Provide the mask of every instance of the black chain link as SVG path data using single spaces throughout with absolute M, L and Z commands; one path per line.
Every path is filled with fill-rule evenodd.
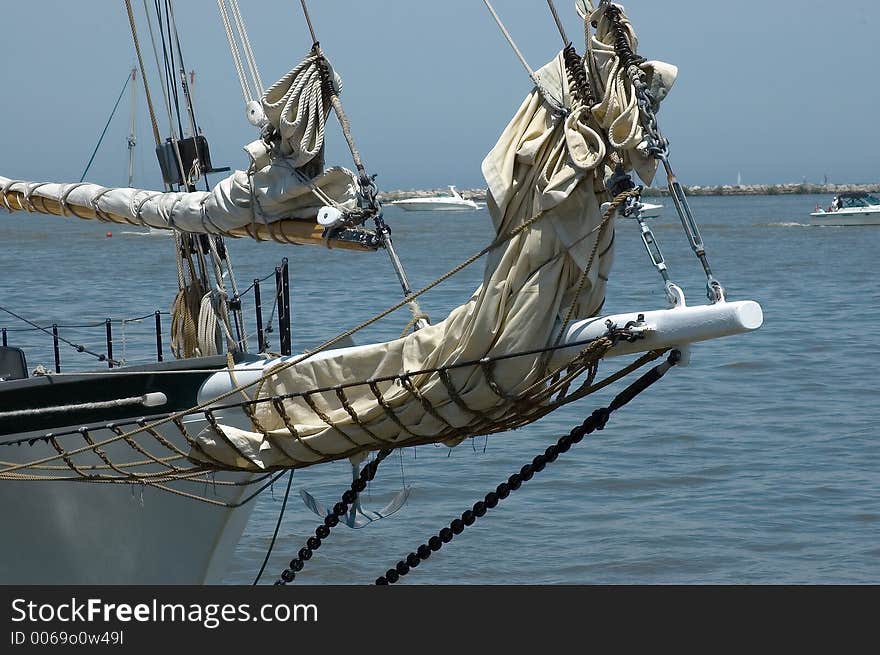
M 350 507 L 356 500 L 359 494 L 365 490 L 368 482 L 372 481 L 376 474 L 379 465 L 386 457 L 392 453 L 392 449 L 384 449 L 379 451 L 374 459 L 363 467 L 357 479 L 353 481 L 349 489 L 343 493 L 340 502 L 336 503 L 331 512 L 315 530 L 315 535 L 307 540 L 305 546 L 299 550 L 298 556 L 290 561 L 289 567 L 282 572 L 280 578 L 273 584 L 278 585 L 285 585 L 294 581 L 296 574 L 304 568 L 305 562 L 311 559 L 313 554 L 329 536 L 332 529 L 338 525 L 341 517 L 348 513 Z
M 623 25 L 622 18 L 622 14 L 620 8 L 613 4 L 607 4 L 605 11 L 605 16 L 611 22 L 614 39 L 614 47 L 624 69 L 634 66 L 638 66 L 646 61 L 646 59 L 635 54 L 630 43 L 629 36 Z
M 445 527 L 408 555 L 375 581 L 375 585 L 389 585 L 394 584 L 425 560 L 459 535 L 468 527 L 516 490 L 573 446 L 579 443 L 589 434 L 604 429 L 612 413 L 625 405 L 646 389 L 663 377 L 668 370 L 680 360 L 680 351 L 672 351 L 666 362 L 653 368 L 615 397 L 608 407 L 597 409 L 581 424 L 537 456 L 480 500 Z
M 592 107 L 595 103 L 591 86 L 589 82 L 583 60 L 572 45 L 568 44 L 563 51 L 564 60 L 571 82 L 571 88 L 574 96 L 586 107 Z

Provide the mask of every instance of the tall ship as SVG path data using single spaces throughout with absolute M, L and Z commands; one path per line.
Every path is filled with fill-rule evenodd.
M 458 445 L 488 434 L 503 447 L 508 433 L 624 379 L 627 388 L 533 458 L 375 581 L 392 585 L 514 493 L 591 433 L 613 423 L 613 415 L 688 358 L 689 344 L 751 332 L 763 324 L 762 308 L 755 301 L 730 299 L 713 271 L 692 210 L 670 163 L 669 142 L 658 128 L 657 111 L 675 81 L 676 67 L 639 56 L 634 29 L 623 7 L 607 1 L 576 3 L 588 38 L 581 51 L 569 40 L 552 0 L 547 14 L 559 30 L 562 49 L 540 69 L 530 66 L 490 1 L 483 2 L 526 70 L 527 95 L 482 163 L 493 237 L 481 250 L 430 283 L 414 289 L 395 249 L 375 180 L 341 100 L 342 78 L 323 48 L 304 0 L 303 59 L 278 81 L 264 86 L 237 0 L 218 2 L 254 140 L 245 146 L 245 166 L 198 191 L 208 175 L 217 175 L 192 99 L 172 0 L 140 15 L 125 1 L 165 188 L 153 190 L 78 182 L 23 181 L 0 176 L 0 206 L 25 221 L 28 212 L 169 232 L 173 246 L 154 238 L 145 247 L 174 249 L 179 285 L 169 291 L 170 321 L 156 314 L 156 362 L 129 367 L 115 354 L 109 321 L 105 347 L 82 347 L 2 303 L 8 318 L 44 331 L 55 342 L 56 368 L 31 371 L 26 352 L 4 333 L 0 361 L 0 514 L 7 529 L 0 543 L 0 582 L 7 584 L 201 584 L 221 581 L 258 496 L 293 471 L 346 459 L 352 466 L 352 482 L 329 507 L 306 495 L 306 503 L 320 515 L 314 533 L 275 581 L 290 584 L 334 530 L 361 526 L 395 512 L 407 500 L 404 492 L 378 512 L 363 507 L 361 495 L 391 452 L 426 444 Z M 399 301 L 350 326 L 327 324 L 326 340 L 305 353 L 292 353 L 288 278 L 282 265 L 274 276 L 281 352 L 269 348 L 258 303 L 253 315 L 241 300 L 259 289 L 240 289 L 232 265 L 235 238 L 387 256 L 389 285 L 400 287 Z M 650 185 L 661 167 L 686 238 L 706 279 L 705 301 L 688 304 L 643 213 L 640 183 Z M 613 265 L 616 217 L 634 220 L 666 302 L 612 315 L 602 313 Z M 441 321 L 431 322 L 418 304 L 423 295 L 470 266 L 483 266 L 482 283 Z M 404 315 L 405 334 L 393 340 L 352 345 L 352 337 L 396 311 Z M 352 160 L 348 166 L 325 164 L 325 140 L 330 119 L 336 119 Z M 69 347 L 93 357 L 94 365 L 80 371 L 61 370 L 58 352 Z M 149 503 L 131 502 L 148 489 Z M 160 117 L 168 117 L 167 135 L 160 128 Z

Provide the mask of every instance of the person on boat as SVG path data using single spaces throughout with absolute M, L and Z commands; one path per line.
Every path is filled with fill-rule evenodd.
M 840 201 L 838 197 L 835 197 L 832 201 L 832 202 L 829 208 L 829 212 L 835 212 L 839 210 L 840 208 Z

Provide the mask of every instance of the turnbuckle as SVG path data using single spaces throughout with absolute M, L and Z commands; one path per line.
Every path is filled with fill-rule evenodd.
M 616 37 L 614 45 L 615 51 L 620 61 L 626 68 L 635 92 L 640 112 L 641 124 L 646 136 L 647 150 L 655 159 L 662 162 L 667 176 L 668 187 L 684 230 L 692 249 L 700 261 L 707 279 L 707 297 L 711 303 L 724 302 L 726 294 L 722 286 L 715 278 L 711 270 L 700 233 L 683 189 L 676 176 L 668 160 L 669 142 L 662 134 L 657 120 L 654 100 L 644 80 L 644 72 L 637 65 L 643 60 L 635 55 L 625 35 L 619 9 L 610 2 L 601 2 L 599 7 L 604 7 L 605 15 L 612 23 Z M 659 266 L 654 254 L 655 243 L 649 229 L 640 221 L 643 233 L 643 240 L 655 264 L 663 276 L 664 272 Z M 664 280 L 668 282 L 668 276 L 664 275 Z M 671 292 L 667 286 L 667 296 Z
M 694 218 L 688 201 L 683 188 L 678 181 L 666 155 L 655 155 L 663 164 L 667 177 L 667 184 L 683 228 L 693 251 L 700 261 L 707 279 L 707 297 L 711 303 L 724 302 L 726 298 L 725 290 L 713 275 L 698 226 Z
M 649 257 L 662 278 L 664 282 L 664 290 L 668 301 L 671 307 L 682 307 L 686 305 L 683 290 L 671 280 L 663 254 L 653 232 L 642 213 L 642 204 L 639 197 L 629 197 L 621 212 L 622 216 L 635 219 L 639 226 L 642 240 Z

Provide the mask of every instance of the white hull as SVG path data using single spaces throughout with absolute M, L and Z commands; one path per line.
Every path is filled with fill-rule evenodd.
M 857 226 L 880 225 L 880 207 L 873 207 L 868 210 L 850 210 L 846 209 L 833 212 L 823 212 L 825 211 L 814 212 L 810 214 L 813 219 L 812 224 L 824 226 Z
M 119 485 L 60 482 L 3 482 L 0 486 L 0 500 L 3 504 L 4 537 L 0 542 L 0 583 L 36 585 L 80 584 L 213 584 L 221 582 L 250 514 L 250 505 L 236 510 L 215 507 L 148 488 L 143 491 L 143 505 L 140 489 Z M 50 455 L 45 449 L 27 449 L 29 454 Z M 218 497 L 229 497 L 221 490 Z M 248 487 L 235 487 L 240 492 Z
M 253 501 L 237 509 L 211 505 L 154 488 L 128 485 L 62 481 L 1 481 L 0 486 L 0 519 L 4 528 L 0 542 L 0 584 L 56 585 L 65 584 L 214 584 L 222 582 L 253 507 Z M 196 482 L 176 481 L 166 485 L 177 490 L 229 503 L 241 502 L 256 490 L 254 485 L 223 486 Z M 31 445 L 5 446 L 0 449 L 0 468 L 58 455 L 52 445 L 39 441 Z M 144 459 L 125 445 L 111 444 L 103 449 L 113 462 Z M 162 434 L 185 453 L 190 448 L 173 428 Z M 215 481 L 247 481 L 249 473 L 216 474 Z M 218 411 L 224 422 L 245 426 L 244 417 Z M 0 436 L 0 443 L 27 437 L 42 437 L 46 432 Z M 90 432 L 96 442 L 110 438 L 115 434 L 105 429 Z M 161 449 L 152 441 L 144 440 L 139 443 L 158 456 Z M 186 425 L 196 435 L 204 424 L 204 418 Z M 92 462 L 100 464 L 92 455 L 77 455 L 78 463 Z M 78 429 L 76 425 L 51 431 L 57 435 Z M 71 448 L 84 443 L 80 437 L 67 438 Z M 50 464 L 64 466 L 58 459 Z

